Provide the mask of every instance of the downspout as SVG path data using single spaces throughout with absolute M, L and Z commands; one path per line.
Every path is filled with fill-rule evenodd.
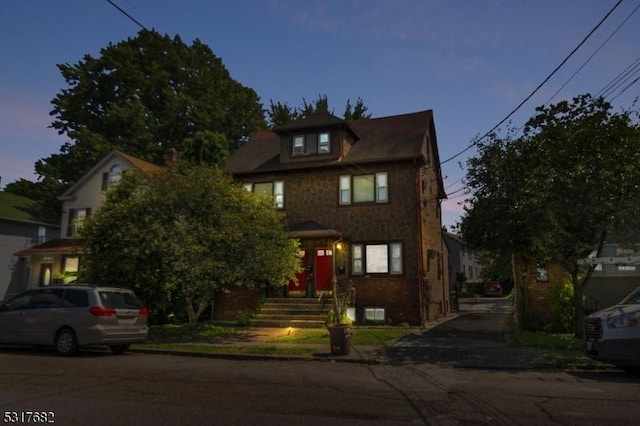
M 428 305 L 427 294 L 423 294 L 423 289 L 425 277 L 424 265 L 423 261 L 424 257 L 422 238 L 422 208 L 423 210 L 421 195 L 421 188 L 422 168 L 419 168 L 419 172 L 417 174 L 416 188 L 417 212 L 417 228 L 418 230 L 417 234 L 418 250 L 418 285 L 419 297 L 420 319 L 420 325 L 422 329 L 426 326 L 428 317 Z

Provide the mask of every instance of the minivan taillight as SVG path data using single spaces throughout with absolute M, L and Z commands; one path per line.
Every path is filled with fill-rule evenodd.
M 97 306 L 93 306 L 89 309 L 91 313 L 92 314 L 99 317 L 116 315 L 116 312 L 114 308 L 109 308 Z
M 147 308 L 143 307 L 139 309 L 139 311 L 138 316 L 140 317 L 147 318 L 148 316 L 148 312 Z

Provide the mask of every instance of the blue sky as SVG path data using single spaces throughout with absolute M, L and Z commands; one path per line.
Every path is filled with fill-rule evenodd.
M 544 80 L 614 6 L 618 0 L 333 0 L 323 1 L 301 0 L 112 0 L 144 25 L 164 34 L 179 35 L 189 45 L 195 37 L 206 43 L 228 68 L 233 78 L 256 91 L 266 106 L 272 100 L 298 106 L 304 98 L 312 100 L 325 93 L 336 115 L 342 114 L 346 100 L 361 97 L 374 117 L 433 109 L 441 159 L 446 160 L 466 147 L 474 137 L 485 133 L 504 118 Z M 34 162 L 58 152 L 65 139 L 50 128 L 50 100 L 66 86 L 55 64 L 77 62 L 86 54 L 98 57 L 100 48 L 136 35 L 139 27 L 105 0 L 3 0 L 0 5 L 0 187 L 19 178 L 35 180 Z M 517 128 L 571 78 L 552 103 L 584 93 L 597 94 L 640 56 L 640 11 L 631 14 L 640 4 L 640 0 L 625 0 L 587 42 L 547 84 L 510 119 Z M 443 205 L 445 225 L 455 224 L 461 212 L 463 167 L 472 150 L 442 165 L 449 198 Z M 630 108 L 640 91 L 639 82 L 611 101 L 618 108 Z M 576 76 L 572 76 L 599 47 L 599 51 Z

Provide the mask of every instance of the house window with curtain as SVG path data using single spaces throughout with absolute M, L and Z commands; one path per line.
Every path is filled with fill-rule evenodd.
M 339 202 L 342 205 L 346 205 L 358 203 L 369 203 L 373 202 L 380 203 L 384 203 L 388 201 L 388 175 L 385 171 L 373 174 L 356 175 L 350 176 L 340 176 L 339 181 L 339 193 L 340 191 Z
M 382 274 L 399 275 L 403 274 L 403 252 L 402 243 L 396 242 L 390 243 L 355 243 L 351 245 L 351 270 L 353 275 L 378 274 Z
M 277 209 L 284 209 L 284 181 L 274 181 L 272 182 L 244 183 L 243 186 L 247 191 L 259 195 L 269 197 L 273 200 L 274 206 Z

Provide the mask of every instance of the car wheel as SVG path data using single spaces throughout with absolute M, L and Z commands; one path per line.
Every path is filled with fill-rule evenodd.
M 128 344 L 122 344 L 118 345 L 113 345 L 109 346 L 110 350 L 115 354 L 121 354 L 125 352 L 129 349 L 130 345 Z
M 77 352 L 78 347 L 77 340 L 75 333 L 69 328 L 62 328 L 56 335 L 54 343 L 54 348 L 56 353 L 63 356 L 68 356 L 72 355 Z

